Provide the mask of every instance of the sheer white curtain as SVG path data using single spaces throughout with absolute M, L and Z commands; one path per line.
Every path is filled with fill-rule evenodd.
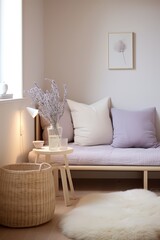
M 4 82 L 8 84 L 8 93 L 13 93 L 14 98 L 21 98 L 22 96 L 22 0 L 0 0 L 0 82 Z

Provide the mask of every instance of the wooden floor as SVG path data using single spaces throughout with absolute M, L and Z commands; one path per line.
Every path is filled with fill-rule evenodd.
M 111 180 L 105 179 L 86 179 L 88 180 L 83 179 L 75 180 L 74 178 L 74 185 L 77 199 L 72 201 L 72 206 L 68 207 L 64 206 L 63 196 L 61 191 L 61 197 L 56 198 L 56 206 L 54 215 L 53 220 L 45 224 L 41 225 L 37 227 L 18 229 L 4 227 L 0 225 L 0 240 L 64 240 L 68 239 L 61 232 L 58 225 L 60 220 L 64 214 L 74 208 L 78 200 L 83 196 L 89 193 L 97 191 L 101 192 L 122 191 L 134 188 L 142 188 L 142 180 L 138 180 L 132 179 L 133 180 L 124 179 L 126 180 L 120 179 Z M 149 190 L 156 192 L 159 196 L 160 192 L 160 180 L 150 180 L 149 185 Z

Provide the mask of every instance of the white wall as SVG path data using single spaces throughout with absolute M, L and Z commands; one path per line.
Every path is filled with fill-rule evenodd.
M 11 100 L 4 102 L 0 101 L 0 162 L 0 166 L 12 163 L 19 162 L 27 160 L 27 155 L 29 151 L 32 147 L 32 141 L 34 137 L 34 122 L 25 109 L 26 106 L 31 103 L 27 98 L 22 100 Z M 25 90 L 29 89 L 33 84 L 34 82 L 38 82 L 41 86 L 43 83 L 43 23 L 43 0 L 23 0 L 23 11 L 24 15 L 23 24 L 24 28 L 23 37 L 24 48 L 23 59 L 23 69 L 24 81 L 23 86 Z M 16 79 L 12 79 L 15 80 L 16 85 Z
M 139 109 L 144 107 L 155 106 L 160 116 L 160 69 L 159 65 L 160 61 L 160 30 L 159 26 L 160 18 L 160 0 L 154 0 L 87 0 L 83 1 L 79 0 L 44 0 L 45 43 L 45 76 L 55 79 L 60 84 L 66 82 L 68 86 L 68 97 L 75 100 L 87 103 L 91 103 L 105 96 L 111 96 L 113 106 L 128 109 Z M 134 32 L 134 46 L 135 70 L 108 70 L 108 53 L 107 44 L 108 32 Z M 157 120 L 159 139 L 160 137 L 160 124 L 158 115 Z
M 24 18 L 24 31 L 23 35 L 24 47 L 24 53 L 23 58 L 24 64 L 24 90 L 29 89 L 33 84 L 33 82 L 38 82 L 42 87 L 44 76 L 54 78 L 60 85 L 65 81 L 68 85 L 68 97 L 83 102 L 90 103 L 105 96 L 111 96 L 113 105 L 119 107 L 130 109 L 141 108 L 148 106 L 156 106 L 160 116 L 160 94 L 159 96 L 160 82 L 159 80 L 160 72 L 159 62 L 160 50 L 159 44 L 160 40 L 160 30 L 159 26 L 160 18 L 160 0 L 136 0 L 132 1 L 124 0 L 44 0 L 23 0 Z M 34 135 L 34 130 L 33 121 L 25 110 L 25 108 L 31 101 L 25 100 L 0 102 L 0 165 L 26 160 L 27 154 L 32 147 L 32 142 Z M 135 32 L 135 64 L 136 66 L 134 70 L 108 70 L 107 63 L 107 32 Z M 45 57 L 43 57 L 43 39 L 45 48 Z M 22 126 L 20 128 L 20 110 L 22 110 L 21 119 Z M 45 62 L 45 75 L 42 70 Z M 44 17 L 44 30 L 43 27 L 43 15 Z

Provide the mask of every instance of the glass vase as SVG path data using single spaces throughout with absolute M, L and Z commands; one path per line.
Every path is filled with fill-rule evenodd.
M 55 126 L 51 125 L 47 128 L 48 134 L 48 138 L 49 150 L 54 151 L 58 150 L 59 149 L 62 135 L 62 127 L 60 126 Z

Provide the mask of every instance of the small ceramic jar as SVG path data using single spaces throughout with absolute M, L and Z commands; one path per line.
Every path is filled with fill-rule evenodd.
M 4 82 L 0 82 L 0 94 L 6 94 L 6 93 L 8 89 L 8 85 Z

